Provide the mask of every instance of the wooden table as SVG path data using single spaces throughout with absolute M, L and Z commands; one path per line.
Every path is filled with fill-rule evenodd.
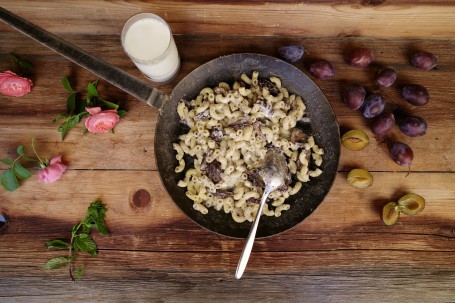
M 243 278 L 237 281 L 233 275 L 245 241 L 215 235 L 199 227 L 185 216 L 171 201 L 160 182 L 154 158 L 154 132 L 158 115 L 156 111 L 102 80 L 98 90 L 108 99 L 120 100 L 129 112 L 115 128 L 115 134 L 84 134 L 80 124 L 62 141 L 52 120 L 66 109 L 66 93 L 59 81 L 66 74 L 79 89 L 94 80 L 95 76 L 2 23 L 0 27 L 0 57 L 5 60 L 11 51 L 34 64 L 33 90 L 22 98 L 0 96 L 0 158 L 14 157 L 17 145 L 29 145 L 33 137 L 41 156 L 48 158 L 61 153 L 69 168 L 60 181 L 50 184 L 38 183 L 36 172 L 13 193 L 0 188 L 0 210 L 7 220 L 0 232 L 0 302 L 7 302 L 280 302 L 455 302 L 455 39 L 455 4 L 450 1 L 344 1 L 340 5 L 334 1 L 230 2 L 218 1 L 41 1 L 3 0 L 2 6 L 138 77 L 143 77 L 122 51 L 119 36 L 123 24 L 133 13 L 156 12 L 170 23 L 181 56 L 182 68 L 178 77 L 170 83 L 156 86 L 168 93 L 189 72 L 210 59 L 235 52 L 254 52 L 276 56 L 278 47 L 291 42 L 305 46 L 305 60 L 294 65 L 306 72 L 306 65 L 315 59 L 328 59 L 336 68 L 336 77 L 327 81 L 315 81 L 330 100 L 342 132 L 353 128 L 364 129 L 372 140 L 366 149 L 355 152 L 342 148 L 339 168 L 332 190 L 314 213 L 295 228 L 274 237 L 258 240 Z M 424 137 L 407 138 L 395 126 L 393 136 L 411 146 L 416 156 L 410 170 L 396 165 L 389 157 L 384 144 L 377 142 L 359 112 L 348 110 L 341 101 L 341 92 L 347 83 L 358 82 L 373 91 L 373 75 L 380 66 L 390 66 L 398 71 L 397 85 L 381 90 L 389 104 L 397 104 L 424 118 L 430 127 Z M 85 265 L 85 274 L 73 284 L 67 270 L 45 271 L 42 266 L 46 260 L 61 255 L 59 251 L 45 249 L 43 244 L 54 238 L 69 237 L 72 226 L 82 218 L 90 202 L 100 197 L 107 206 L 108 237 L 93 235 L 100 251 L 97 257 L 81 255 L 77 263 Z M 395 226 L 385 226 L 380 219 L 381 206 L 409 192 L 416 192 L 426 198 L 426 210 L 414 217 L 402 216 Z M 421 107 L 409 106 L 400 96 L 400 87 L 406 83 L 417 83 L 427 87 L 431 95 L 429 104 Z M 375 64 L 365 69 L 351 68 L 343 60 L 347 50 L 358 46 L 370 47 L 376 55 Z M 409 54 L 414 50 L 427 50 L 439 56 L 438 69 L 419 72 L 409 64 Z M 346 183 L 347 172 L 354 167 L 362 167 L 372 172 L 375 182 L 369 189 L 355 190 Z M 142 188 L 152 196 L 147 207 L 135 207 L 131 197 Z M 11 61 L 1 60 L 0 71 L 11 69 Z

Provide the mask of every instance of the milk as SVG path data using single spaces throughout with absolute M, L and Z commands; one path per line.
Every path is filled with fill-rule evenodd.
M 145 13 L 141 13 L 128 20 L 124 27 L 122 34 L 122 42 L 124 50 L 143 74 L 155 82 L 164 82 L 170 80 L 178 73 L 180 66 L 180 61 L 177 49 L 170 28 L 164 20 L 153 14 Z

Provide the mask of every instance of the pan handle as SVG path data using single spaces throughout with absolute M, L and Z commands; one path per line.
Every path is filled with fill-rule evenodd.
M 134 97 L 146 103 L 160 111 L 164 103 L 170 99 L 170 96 L 152 86 L 148 83 L 138 78 L 133 76 L 101 59 L 94 56 L 81 49 L 32 23 L 10 12 L 2 7 L 0 7 L 0 20 L 28 36 L 47 47 L 62 55 L 75 63 L 88 70 Z

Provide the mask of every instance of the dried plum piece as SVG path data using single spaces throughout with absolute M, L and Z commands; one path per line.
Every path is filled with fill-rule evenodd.
M 270 94 L 274 96 L 278 96 L 280 92 L 280 91 L 274 83 L 268 79 L 264 78 L 258 78 L 258 86 L 262 88 L 266 88 L 268 89 Z
M 242 129 L 251 125 L 252 125 L 252 122 L 250 117 L 246 116 L 242 116 L 237 118 L 228 126 L 236 130 L 241 129 Z
M 209 119 L 211 118 L 210 112 L 208 109 L 204 111 L 195 116 L 196 119 L 200 120 Z
M 305 132 L 298 128 L 294 128 L 291 130 L 290 141 L 293 143 L 299 143 L 303 144 L 306 143 L 309 137 Z
M 263 180 L 261 176 L 259 175 L 260 169 L 256 168 L 247 172 L 247 178 L 255 187 L 264 188 L 265 185 Z
M 253 128 L 253 131 L 259 132 L 260 134 L 261 130 L 261 126 L 262 128 L 265 124 L 262 121 L 258 120 L 256 121 L 252 124 Z
M 259 204 L 261 200 L 258 198 L 254 198 L 252 197 L 248 199 L 247 198 L 246 202 L 249 203 Z
M 255 103 L 256 103 L 262 106 L 267 106 L 267 101 L 266 99 L 262 97 L 258 97 L 255 101 Z
M 222 199 L 228 198 L 233 196 L 233 192 L 229 191 L 222 191 L 218 190 L 212 193 L 213 195 L 214 196 L 219 198 Z
M 219 161 L 215 160 L 207 164 L 206 162 L 206 165 L 205 170 L 208 177 L 214 184 L 216 184 L 222 181 L 222 175 L 221 164 Z
M 210 132 L 210 138 L 214 140 L 216 142 L 220 142 L 222 139 L 224 135 L 223 131 L 222 129 L 217 127 L 213 127 Z
M 202 171 L 206 171 L 207 165 L 208 162 L 206 161 L 207 157 L 210 157 L 213 153 L 213 151 L 209 151 L 208 153 L 203 156 L 200 166 L 200 170 Z
M 236 130 L 242 129 L 251 125 L 250 123 L 236 123 L 238 124 L 233 124 L 229 126 Z

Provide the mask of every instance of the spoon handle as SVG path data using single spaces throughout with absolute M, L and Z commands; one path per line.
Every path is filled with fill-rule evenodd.
M 266 187 L 263 195 L 252 227 L 247 238 L 247 240 L 242 252 L 237 268 L 235 276 L 238 280 L 241 278 L 248 262 L 251 253 L 255 238 L 259 222 L 265 202 L 270 193 L 271 193 L 272 189 L 268 187 Z

